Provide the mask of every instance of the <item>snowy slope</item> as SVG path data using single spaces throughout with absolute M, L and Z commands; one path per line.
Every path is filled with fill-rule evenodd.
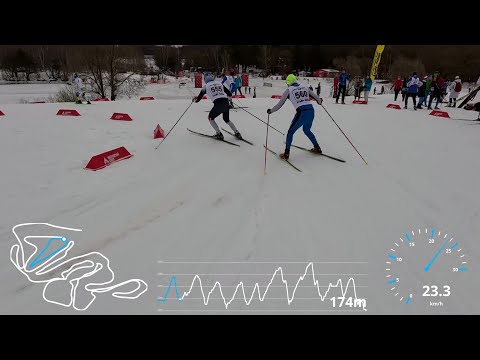
M 148 283 L 148 291 L 136 300 L 116 299 L 109 294 L 99 295 L 87 313 L 134 313 L 155 314 L 160 306 L 156 299 L 163 296 L 171 273 L 190 274 L 233 271 L 226 266 L 194 264 L 162 265 L 157 261 L 271 261 L 264 271 L 271 273 L 285 262 L 351 261 L 368 262 L 363 268 L 350 270 L 363 273 L 355 279 L 367 299 L 369 313 L 427 312 L 418 302 L 407 308 L 398 305 L 385 285 L 385 258 L 394 241 L 411 229 L 435 227 L 454 234 L 472 262 L 472 271 L 464 274 L 464 286 L 458 283 L 445 313 L 480 313 L 478 271 L 475 263 L 480 253 L 478 241 L 480 193 L 475 188 L 480 176 L 477 164 L 480 153 L 479 126 L 473 122 L 429 116 L 427 111 L 385 109 L 393 95 L 377 96 L 366 105 L 337 105 L 330 99 L 325 99 L 325 107 L 367 160 L 366 166 L 322 108 L 316 105 L 316 116 L 313 129 L 325 153 L 345 159 L 345 164 L 292 149 L 291 161 L 304 172 L 299 173 L 268 153 L 266 176 L 264 170 L 265 125 L 242 110 L 232 111 L 231 118 L 245 137 L 254 142 L 255 147 L 241 142 L 239 148 L 190 134 L 186 128 L 212 134 L 206 111 L 212 107 L 208 100 L 192 105 L 166 140 L 155 150 L 158 140 L 153 140 L 152 131 L 158 123 L 168 132 L 190 104 L 191 92 L 196 94 L 198 89 L 179 88 L 176 83 L 169 86 L 149 85 L 146 93 L 161 99 L 153 101 L 136 100 L 96 103 L 92 106 L 67 104 L 3 104 L 0 108 L 7 116 L 0 117 L 0 150 L 4 157 L 0 182 L 3 193 L 0 209 L 0 253 L 3 259 L 0 269 L 0 313 L 75 313 L 73 309 L 50 304 L 42 300 L 43 285 L 30 283 L 7 259 L 15 239 L 11 231 L 14 225 L 27 222 L 42 222 L 84 230 L 75 236 L 75 256 L 98 250 L 110 259 L 116 282 L 137 278 Z M 96 172 L 83 169 L 91 156 L 124 145 L 134 156 Z M 248 111 L 266 121 L 266 110 L 278 101 L 269 97 L 240 99 L 235 101 L 248 107 Z M 295 112 L 289 103 L 270 117 L 270 124 L 285 133 Z M 283 150 L 284 137 L 271 129 L 267 143 L 276 151 Z M 258 277 L 245 278 L 233 275 L 219 280 L 232 286 L 243 280 L 254 284 Z M 476 113 L 451 108 L 450 117 L 476 119 Z M 132 123 L 109 120 L 113 112 L 127 112 L 133 119 Z M 63 117 L 54 115 L 61 108 L 78 109 L 81 117 Z M 294 137 L 294 143 L 309 147 L 308 140 L 300 130 Z M 193 276 L 179 276 L 177 280 L 188 286 Z M 322 276 L 322 282 L 336 281 L 339 275 Z M 285 89 L 281 82 L 276 82 L 271 93 Z M 212 285 L 217 278 L 206 276 Z M 350 272 L 340 265 L 338 272 Z

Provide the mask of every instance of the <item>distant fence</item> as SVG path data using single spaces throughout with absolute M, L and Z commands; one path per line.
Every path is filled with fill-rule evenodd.
M 272 87 L 273 86 L 272 83 L 270 83 L 264 82 L 263 85 L 265 87 Z

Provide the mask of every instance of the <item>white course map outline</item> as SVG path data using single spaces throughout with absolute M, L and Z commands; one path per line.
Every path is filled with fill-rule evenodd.
M 87 310 L 96 298 L 96 293 L 103 293 L 111 291 L 116 288 L 133 282 L 137 282 L 137 287 L 131 291 L 125 292 L 117 291 L 112 293 L 112 296 L 124 299 L 136 299 L 148 290 L 148 286 L 146 282 L 140 279 L 133 279 L 122 282 L 115 285 L 105 286 L 112 283 L 115 277 L 114 273 L 110 267 L 110 263 L 109 259 L 99 252 L 92 252 L 71 258 L 61 262 L 68 254 L 74 245 L 74 240 L 68 240 L 67 245 L 62 248 L 52 256 L 48 258 L 38 266 L 34 265 L 31 269 L 27 269 L 28 264 L 31 264 L 32 258 L 39 256 L 38 251 L 38 247 L 33 243 L 28 241 L 29 238 L 53 238 L 60 239 L 64 242 L 67 240 L 63 234 L 58 235 L 38 236 L 30 235 L 23 238 L 24 242 L 35 248 L 35 250 L 29 258 L 25 261 L 25 253 L 23 244 L 16 231 L 19 227 L 34 225 L 43 225 L 58 229 L 79 232 L 83 230 L 53 225 L 48 223 L 24 223 L 13 226 L 12 230 L 18 242 L 11 247 L 10 254 L 10 259 L 17 269 L 25 275 L 31 283 L 46 283 L 43 292 L 43 299 L 48 302 L 66 307 L 72 306 L 75 310 L 82 311 Z M 85 306 L 79 308 L 76 304 L 77 289 L 81 280 L 94 275 L 104 269 L 109 271 L 111 279 L 107 281 L 98 283 L 92 282 L 84 285 L 84 290 L 91 293 L 93 299 Z M 58 281 L 68 281 L 71 286 L 69 303 L 63 303 L 53 300 L 47 296 L 47 291 L 50 285 Z M 54 271 L 58 268 L 72 262 L 74 262 L 67 270 L 62 271 L 58 276 Z M 49 279 L 36 279 L 35 277 L 51 273 L 53 277 Z M 90 272 L 82 272 L 77 276 L 73 273 L 80 271 L 79 270 L 93 268 Z M 99 256 L 101 260 L 94 259 Z

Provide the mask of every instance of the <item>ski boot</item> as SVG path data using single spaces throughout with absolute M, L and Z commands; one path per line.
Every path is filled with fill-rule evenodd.
M 82 101 L 80 100 L 78 100 L 74 103 L 77 104 L 82 104 Z
M 280 156 L 279 154 L 280 158 L 285 159 L 283 160 L 288 160 L 289 158 L 289 150 L 285 150 L 285 152 L 280 154 Z
M 89 101 L 87 101 L 87 104 L 91 104 L 91 102 Z
M 235 132 L 235 137 L 240 140 L 244 139 L 242 137 L 242 136 L 238 130 Z
M 311 152 L 319 154 L 322 154 L 322 151 L 319 145 L 315 145 L 314 148 L 310 149 Z
M 223 142 L 224 138 L 223 133 L 221 132 L 217 132 L 216 135 L 213 136 L 218 140 L 222 140 Z

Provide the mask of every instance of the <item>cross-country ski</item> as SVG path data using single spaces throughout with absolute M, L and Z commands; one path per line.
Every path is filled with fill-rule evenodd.
M 323 153 L 320 153 L 316 152 L 311 150 L 313 149 L 308 149 L 304 147 L 302 147 L 292 144 L 291 146 L 296 148 L 301 149 L 315 155 L 322 156 L 335 160 L 341 162 L 346 162 L 345 160 L 329 155 L 326 154 L 322 152 Z
M 289 160 L 282 157 L 274 151 L 268 147 L 267 147 L 264 145 L 263 145 L 267 150 L 278 158 L 282 161 L 288 164 L 296 170 L 300 172 L 302 172 L 302 170 L 301 170 L 289 161 Z
M 240 147 L 240 145 L 223 139 L 224 138 L 219 138 L 215 135 L 208 135 L 203 133 L 197 132 L 187 128 L 187 130 L 194 134 L 201 136 L 210 138 L 221 141 L 228 144 Z

